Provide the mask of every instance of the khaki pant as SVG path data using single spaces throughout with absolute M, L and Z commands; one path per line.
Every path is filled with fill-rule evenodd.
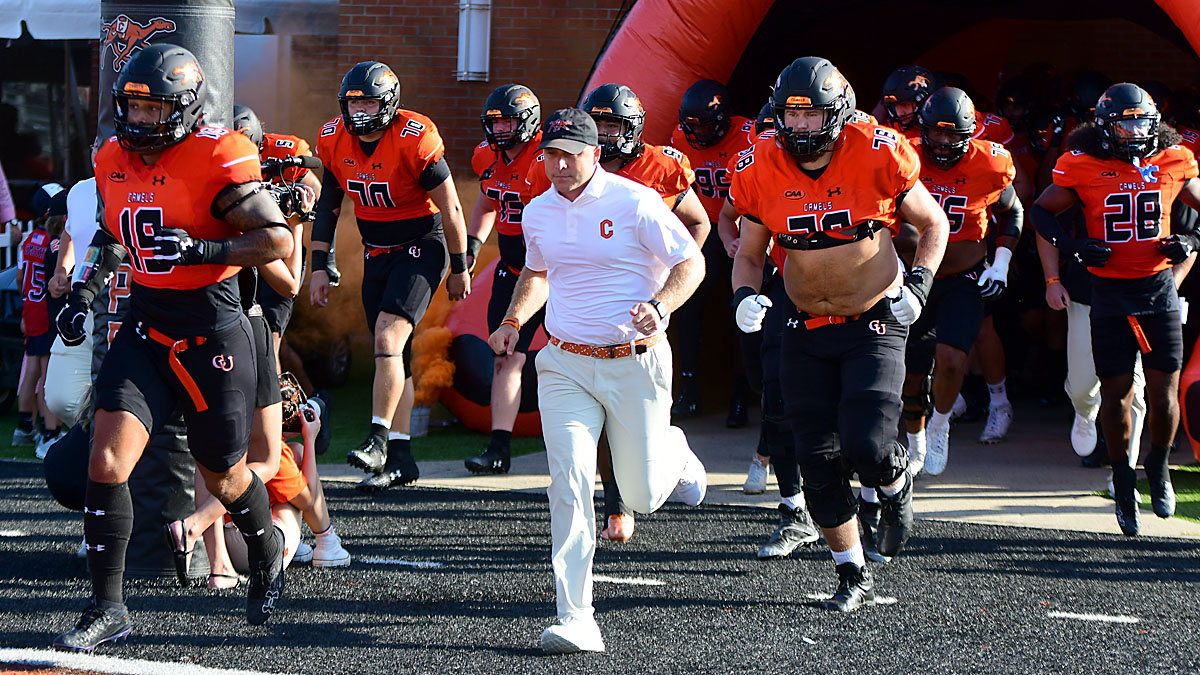
M 1095 421 L 1100 407 L 1100 384 L 1096 374 L 1091 343 L 1090 305 L 1073 302 L 1066 309 L 1068 322 L 1067 343 L 1068 370 L 1064 388 L 1077 414 Z M 1128 451 L 1131 466 L 1137 466 L 1143 425 L 1146 415 L 1146 406 L 1144 394 L 1145 379 L 1139 354 L 1133 373 L 1133 399 L 1131 409 L 1131 433 Z
M 674 491 L 691 452 L 682 430 L 670 425 L 672 354 L 665 339 L 642 354 L 619 359 L 601 359 L 569 353 L 548 344 L 537 356 L 539 406 L 551 480 L 548 490 L 552 535 L 552 565 L 556 583 L 559 619 L 593 614 L 592 562 L 596 546 L 596 525 L 593 499 L 598 438 L 604 428 L 612 451 L 614 475 L 624 502 L 635 511 L 648 514 L 661 506 Z
M 71 347 L 65 345 L 60 337 L 56 337 L 52 345 L 45 382 L 45 399 L 48 409 L 67 426 L 74 426 L 80 418 L 90 413 L 84 407 L 92 386 L 92 338 L 93 319 L 90 312 L 85 323 L 85 340 L 81 344 Z

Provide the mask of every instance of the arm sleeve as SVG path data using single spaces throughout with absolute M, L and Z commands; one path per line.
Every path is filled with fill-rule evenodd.
M 438 187 L 451 175 L 449 167 L 444 157 L 440 157 L 435 163 L 431 164 L 424 169 L 418 177 L 418 181 L 422 188 L 428 192 Z
M 344 192 L 336 177 L 326 167 L 323 174 L 321 195 L 315 208 L 315 220 L 313 225 L 312 240 L 327 243 L 332 243 L 338 218 L 334 211 L 340 207 L 344 196 Z

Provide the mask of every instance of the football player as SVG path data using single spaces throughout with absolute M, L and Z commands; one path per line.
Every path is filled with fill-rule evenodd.
M 463 299 L 469 292 L 466 230 L 460 203 L 444 154 L 445 147 L 435 125 L 427 116 L 400 108 L 401 84 L 392 70 L 382 62 L 368 61 L 355 65 L 343 78 L 338 97 L 342 113 L 321 127 L 317 152 L 324 165 L 323 189 L 313 229 L 313 273 L 309 288 L 313 305 L 323 307 L 328 301 L 330 281 L 326 268 L 343 198 L 349 194 L 365 250 L 362 296 L 368 327 L 374 337 L 375 371 L 370 428 L 366 439 L 346 456 L 349 464 L 370 473 L 357 487 L 366 493 L 412 483 L 420 474 L 411 453 L 409 433 L 414 394 L 411 367 L 411 337 L 448 269 L 447 290 L 451 300 Z
M 529 88 L 518 84 L 508 84 L 497 88 L 487 98 L 480 118 L 486 139 L 473 152 L 472 167 L 480 178 L 481 195 L 474 207 L 468 228 L 468 268 L 473 268 L 478 252 L 492 229 L 496 229 L 500 258 L 495 268 L 488 308 L 489 334 L 497 329 L 504 318 L 525 259 L 525 243 L 521 227 L 522 210 L 529 199 L 525 178 L 541 138 L 540 102 Z M 508 473 L 511 462 L 510 440 L 520 405 L 522 373 L 530 343 L 544 319 L 544 308 L 521 327 L 519 339 L 511 355 L 496 355 L 491 392 L 492 436 L 482 454 L 464 459 L 466 468 L 474 473 Z
M 1011 154 L 1001 143 L 975 140 L 977 120 L 972 100 L 960 89 L 946 86 L 931 93 L 919 112 L 921 164 L 921 182 L 944 210 L 950 226 L 948 245 L 921 316 L 911 327 L 907 344 L 904 416 L 908 434 L 911 473 L 915 475 L 923 467 L 931 476 L 943 473 L 948 457 L 950 411 L 962 385 L 967 358 L 984 318 L 984 301 L 999 297 L 1007 287 L 1009 265 L 1023 226 L 1023 209 L 1013 186 L 1015 168 Z M 990 211 L 997 221 L 998 244 L 993 260 L 988 264 L 986 238 Z M 927 430 L 928 456 L 924 453 Z M 925 429 L 925 417 L 931 418 Z
M 737 160 L 728 201 L 743 218 L 740 241 L 732 270 L 737 323 L 744 332 L 758 331 L 772 301 L 759 292 L 769 243 L 788 249 L 782 275 L 789 300 L 784 308 L 780 375 L 785 415 L 792 429 L 809 512 L 830 545 L 839 578 L 838 590 L 825 606 L 846 612 L 875 601 L 874 580 L 866 565 L 849 478 L 855 471 L 864 486 L 878 488 L 882 506 L 875 548 L 888 557 L 898 553 L 912 527 L 912 481 L 907 473 L 908 453 L 894 438 L 900 417 L 904 343 L 908 328 L 919 316 L 944 250 L 948 227 L 945 214 L 920 182 L 918 154 L 895 130 L 863 123 L 849 124 L 853 106 L 846 80 L 834 65 L 822 58 L 805 56 L 784 69 L 773 86 L 776 134 L 762 137 Z M 898 229 L 901 216 L 921 232 L 912 270 L 903 276 L 890 235 Z
M 93 242 L 106 260 L 118 259 L 120 246 L 128 251 L 132 270 L 131 310 L 109 349 L 96 382 L 94 432 L 85 505 L 85 531 L 93 600 L 73 629 L 54 639 L 57 649 L 90 651 L 100 644 L 130 634 L 132 623 L 122 597 L 123 564 L 134 517 L 128 478 L 151 437 L 182 407 L 191 451 L 211 493 L 223 503 L 246 540 L 251 570 L 246 615 L 250 624 L 263 624 L 275 609 L 283 587 L 283 539 L 272 523 L 264 482 L 247 468 L 246 455 L 254 400 L 247 396 L 227 394 L 255 390 L 254 354 L 249 325 L 239 306 L 236 275 L 241 267 L 265 264 L 290 254 L 294 240 L 276 203 L 258 186 L 261 178 L 257 149 L 242 134 L 200 125 L 207 95 L 204 75 L 195 57 L 187 49 L 160 43 L 137 52 L 118 75 L 113 90 L 115 134 L 96 155 L 97 187 L 104 206 L 103 227 Z M 75 286 L 59 324 L 65 340 L 82 341 L 86 308 L 94 296 L 84 279 Z
M 1168 456 L 1179 422 L 1178 387 L 1182 358 L 1182 335 L 1177 286 L 1186 265 L 1200 246 L 1200 232 L 1172 221 L 1171 210 L 1176 197 L 1192 208 L 1200 208 L 1200 186 L 1195 155 L 1178 144 L 1179 134 L 1162 122 L 1157 107 L 1148 94 L 1134 84 L 1122 83 L 1110 86 L 1095 104 L 1094 124 L 1084 124 L 1068 137 L 1068 148 L 1053 168 L 1054 183 L 1040 195 L 1030 213 L 1038 232 L 1057 249 L 1087 266 L 1092 282 L 1090 320 L 1093 358 L 1101 390 L 1099 419 L 1112 464 L 1116 518 L 1121 531 L 1129 537 L 1139 533 L 1139 509 L 1135 495 L 1136 474 L 1128 456 L 1134 363 L 1139 352 L 1145 373 L 1151 448 L 1143 462 L 1149 483 L 1154 514 L 1165 519 L 1174 513 L 1175 497 L 1168 470 Z M 1071 238 L 1055 216 L 1078 204 L 1082 206 L 1088 237 Z

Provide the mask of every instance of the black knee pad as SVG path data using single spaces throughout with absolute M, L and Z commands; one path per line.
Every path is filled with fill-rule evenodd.
M 893 441 L 889 452 L 878 459 L 873 466 L 863 466 L 857 467 L 859 478 L 863 485 L 873 488 L 894 483 L 907 469 L 909 460 L 909 455 L 906 447 L 897 441 Z
M 810 459 L 800 465 L 800 469 L 803 481 L 803 490 L 810 514 L 817 525 L 823 528 L 836 528 L 855 517 L 857 504 L 849 483 L 850 467 L 840 456 L 824 456 Z
M 762 439 L 765 450 L 764 455 L 771 457 L 774 462 L 777 458 L 791 461 L 795 461 L 795 441 L 789 425 L 777 420 L 764 419 L 762 423 Z
M 402 353 L 402 361 L 404 372 L 406 377 L 412 377 L 411 363 L 412 359 L 412 346 L 413 338 L 411 333 L 403 348 Z
M 927 375 L 922 379 L 918 393 L 912 396 L 906 395 L 902 396 L 903 408 L 902 415 L 905 420 L 919 420 L 931 416 L 934 410 L 932 391 L 932 375 Z
M 44 467 L 47 486 L 53 498 L 61 505 L 71 510 L 82 511 L 84 507 L 84 497 L 87 485 L 90 444 L 89 433 L 78 423 L 68 433 L 65 437 L 50 447 L 44 460 Z

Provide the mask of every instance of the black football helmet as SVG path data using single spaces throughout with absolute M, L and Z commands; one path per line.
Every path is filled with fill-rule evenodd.
M 761 135 L 764 131 L 775 128 L 775 119 L 772 101 L 769 99 L 767 103 L 763 106 L 758 115 L 755 122 L 755 136 Z
M 365 61 L 357 64 L 344 76 L 339 92 L 338 98 L 344 124 L 349 134 L 358 135 L 369 134 L 386 129 L 396 117 L 402 89 L 398 78 L 387 65 L 376 61 Z M 380 108 L 377 113 L 369 115 L 365 113 L 350 115 L 348 104 L 350 100 L 380 100 Z
M 1034 105 L 1034 98 L 1032 83 L 1029 77 L 1024 75 L 1019 75 L 1004 82 L 998 89 L 996 95 L 996 111 L 1008 120 L 1013 129 L 1023 129 Z
M 944 87 L 933 92 L 926 100 L 919 113 L 921 146 L 924 154 L 938 168 L 949 169 L 959 162 L 965 155 L 969 147 L 971 138 L 976 130 L 976 117 L 973 102 L 963 90 L 953 87 Z M 940 132 L 951 136 L 953 140 L 949 142 L 936 142 L 931 137 L 932 132 Z
M 621 84 L 610 83 L 601 86 L 592 91 L 583 101 L 582 109 L 589 114 L 597 121 L 615 121 L 623 124 L 623 132 L 618 136 L 600 135 L 601 163 L 618 158 L 630 160 L 640 157 L 644 149 L 644 143 L 641 137 L 644 126 L 645 112 L 639 99 L 629 87 Z
M 714 80 L 708 79 L 696 82 L 684 92 L 679 111 L 679 122 L 685 138 L 689 144 L 698 149 L 710 147 L 720 141 L 731 128 L 731 115 L 727 101 L 728 93 L 724 85 Z
M 232 126 L 234 130 L 245 134 L 262 152 L 265 132 L 262 124 L 253 109 L 247 106 L 235 105 L 233 110 L 234 114 Z
M 488 97 L 485 103 L 484 111 L 480 118 L 489 147 L 496 151 L 507 150 L 532 139 L 536 134 L 541 123 L 539 101 L 529 88 L 518 84 L 508 84 L 497 88 Z M 509 132 L 495 132 L 492 126 L 495 121 L 501 119 L 514 119 L 520 123 Z
M 1078 74 L 1074 82 L 1071 94 L 1066 105 L 1068 115 L 1074 117 L 1080 124 L 1092 119 L 1097 101 L 1113 83 L 1109 78 L 1100 72 L 1092 71 L 1085 71 Z
M 882 101 L 889 121 L 904 130 L 910 129 L 917 121 L 917 113 L 934 89 L 934 76 L 930 71 L 920 66 L 911 65 L 896 69 L 886 78 L 883 90 Z M 897 114 L 896 105 L 903 102 L 912 102 L 915 106 L 912 113 L 904 115 Z
M 1095 121 L 1101 132 L 1101 146 L 1115 157 L 1128 161 L 1143 159 L 1154 155 L 1159 149 L 1158 137 L 1161 117 L 1157 106 L 1148 93 L 1136 85 L 1128 83 L 1118 83 L 1108 88 L 1095 104 Z
M 162 149 L 181 141 L 200 124 L 207 95 L 204 75 L 197 59 L 188 49 L 160 42 L 140 50 L 128 61 L 117 76 L 112 93 L 114 105 L 114 125 L 119 144 L 126 150 L 144 153 Z M 158 121 L 150 124 L 130 122 L 128 114 L 128 103 L 133 98 L 159 101 L 162 105 Z
M 835 146 L 853 113 L 850 85 L 836 67 L 826 59 L 818 57 L 804 57 L 795 60 L 781 72 L 773 87 L 771 102 L 775 118 L 776 144 L 788 152 L 797 162 L 810 161 Z M 824 111 L 822 126 L 814 130 L 791 130 L 786 123 L 787 110 L 801 111 L 814 110 Z

